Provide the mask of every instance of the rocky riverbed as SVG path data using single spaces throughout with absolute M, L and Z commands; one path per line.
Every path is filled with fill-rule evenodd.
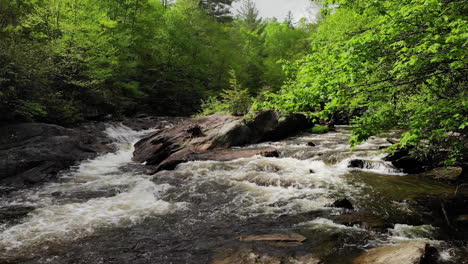
M 353 149 L 349 148 L 349 127 L 339 127 L 334 131 L 319 136 L 305 132 L 293 135 L 307 127 L 270 112 L 245 122 L 236 118 L 216 117 L 210 121 L 202 119 L 183 120 L 147 119 L 99 125 L 100 129 L 69 130 L 54 127 L 50 139 L 47 133 L 39 132 L 17 137 L 16 141 L 2 140 L 2 155 L 11 150 L 17 160 L 24 156 L 28 147 L 40 146 L 42 141 L 50 150 L 34 152 L 37 160 L 53 160 L 69 155 L 79 157 L 52 171 L 46 171 L 47 177 L 35 182 L 25 181 L 27 172 L 32 173 L 40 164 L 23 171 L 2 176 L 2 188 L 0 204 L 0 263 L 337 263 L 430 263 L 451 264 L 468 263 L 467 189 L 459 182 L 442 181 L 422 174 L 406 174 L 384 159 L 383 148 L 390 145 L 387 139 L 398 136 L 398 131 L 391 131 L 385 136 L 375 137 Z M 185 154 L 171 166 L 160 169 L 160 164 L 181 150 Z M 64 142 L 54 145 L 47 142 Z M 441 175 L 437 170 L 431 174 Z

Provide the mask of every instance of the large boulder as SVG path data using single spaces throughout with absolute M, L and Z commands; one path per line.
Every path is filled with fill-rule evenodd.
M 382 247 L 375 249 L 371 250 L 356 258 L 353 262 L 353 264 L 414 264 L 433 263 L 426 260 L 430 257 L 429 255 L 428 244 L 424 242 L 412 242 L 394 246 L 390 246 Z
M 24 123 L 22 124 L 8 125 L 0 127 L 0 185 L 7 186 L 13 186 L 18 188 L 44 182 L 54 178 L 60 170 L 66 169 L 75 164 L 79 161 L 91 158 L 100 153 L 112 151 L 112 147 L 109 140 L 102 134 L 97 133 L 93 134 L 86 131 L 89 127 L 85 129 L 70 129 L 55 125 L 36 123 Z
M 201 154 L 216 150 L 229 149 L 227 148 L 266 141 L 277 140 L 283 139 L 296 133 L 311 125 L 304 115 L 296 114 L 286 117 L 282 117 L 277 113 L 270 110 L 266 110 L 261 112 L 252 119 L 247 120 L 243 118 L 225 115 L 214 115 L 189 119 L 171 128 L 163 129 L 143 139 L 136 143 L 133 160 L 137 162 L 144 162 L 148 165 L 155 166 L 155 171 L 175 168 L 176 165 L 183 162 L 195 160 L 206 160 L 210 156 L 215 160 L 227 160 L 244 157 L 252 156 L 252 152 L 222 153 L 222 159 L 215 159 L 215 155 Z M 271 156 L 273 151 L 263 152 L 261 149 L 258 154 L 264 153 Z

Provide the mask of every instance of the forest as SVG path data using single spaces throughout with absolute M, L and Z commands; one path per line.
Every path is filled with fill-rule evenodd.
M 357 125 L 350 143 L 356 144 L 389 128 L 405 129 L 400 146 L 421 146 L 423 156 L 441 148 L 450 149 L 449 164 L 463 159 L 466 133 L 468 128 L 467 63 L 468 26 L 466 20 L 468 6 L 464 0 L 330 0 L 318 1 L 322 8 L 317 21 L 297 20 L 290 15 L 285 21 L 262 19 L 252 1 L 244 1 L 235 16 L 230 7 L 232 0 L 180 0 L 173 2 L 154 0 L 0 0 L 0 122 L 34 121 L 68 125 L 90 120 L 98 120 L 108 116 L 130 116 L 143 112 L 161 116 L 205 115 L 220 112 L 242 115 L 262 109 L 273 109 L 284 113 L 304 112 L 313 120 L 336 120 Z
M 468 264 L 468 0 L 0 0 L 0 264 L 72 263 L 77 264 L 369 264 Z M 281 18 L 270 17 L 267 8 L 283 13 Z

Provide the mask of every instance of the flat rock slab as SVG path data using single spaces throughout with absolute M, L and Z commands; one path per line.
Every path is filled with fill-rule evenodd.
M 428 246 L 428 244 L 424 242 L 415 242 L 411 243 L 407 243 L 396 246 L 383 247 L 371 250 L 365 253 L 354 260 L 352 264 L 421 264 L 426 254 L 426 250 Z
M 356 213 L 357 214 L 346 214 L 338 215 L 330 217 L 334 222 L 344 225 L 349 226 L 359 225 L 368 228 L 375 229 L 379 229 L 391 227 L 391 225 L 390 224 L 385 222 L 384 220 L 372 215 Z
M 303 236 L 299 234 L 293 233 L 291 234 L 275 234 L 261 235 L 243 236 L 237 237 L 237 240 L 242 241 L 261 241 L 290 242 L 302 242 L 306 240 L 306 237 Z

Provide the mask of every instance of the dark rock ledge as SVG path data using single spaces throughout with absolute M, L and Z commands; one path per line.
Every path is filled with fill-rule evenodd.
M 24 123 L 20 124 L 6 125 L 0 127 L 0 185 L 1 189 L 11 191 L 17 189 L 31 186 L 52 180 L 56 177 L 59 171 L 69 168 L 80 161 L 95 157 L 97 154 L 113 151 L 112 143 L 102 131 L 104 126 L 100 127 L 98 125 L 91 127 L 91 125 L 85 126 L 75 129 L 66 128 L 55 125 L 39 123 Z

